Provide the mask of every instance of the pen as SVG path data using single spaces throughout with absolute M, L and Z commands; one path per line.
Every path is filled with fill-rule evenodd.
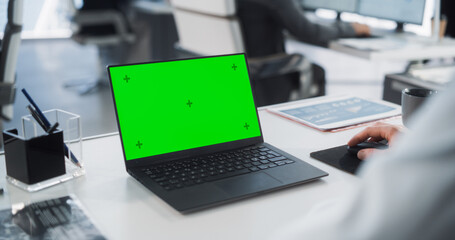
M 34 109 L 29 106 L 28 105 L 27 109 L 32 112 L 35 112 L 35 116 L 32 115 L 45 132 L 52 133 L 48 131 L 51 129 L 56 129 L 55 125 L 51 127 L 50 123 L 41 111 L 37 105 L 31 97 L 23 87 L 22 91 L 25 96 L 30 103 L 34 108 Z M 70 160 L 77 166 L 81 168 L 82 166 L 72 152 L 71 152 L 66 144 L 64 144 L 64 152 L 65 156 L 70 157 Z
M 45 126 L 50 127 L 51 124 L 50 123 L 44 115 L 37 105 L 25 89 L 24 87 L 22 90 L 22 91 L 25 96 L 30 103 L 35 109 L 38 114 L 40 119 L 41 119 Z
M 53 126 L 48 129 L 47 132 L 49 134 L 55 131 L 56 129 L 59 125 L 59 124 L 57 121 Z
M 35 120 L 42 128 L 44 130 L 49 134 L 55 131 L 59 124 L 57 121 L 52 127 L 49 127 L 49 128 L 45 126 L 42 120 L 39 116 L 39 115 L 35 109 L 29 105 L 28 104 L 27 108 L 32 116 Z
M 42 129 L 46 131 L 47 129 L 47 128 L 44 123 L 38 115 L 38 113 L 29 105 L 26 107 L 27 109 L 35 120 L 41 127 Z

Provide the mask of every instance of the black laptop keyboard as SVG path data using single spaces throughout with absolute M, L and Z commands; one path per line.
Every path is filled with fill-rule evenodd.
M 141 170 L 166 190 L 171 190 L 186 187 L 230 177 L 277 167 L 295 162 L 290 160 L 276 152 L 263 146 L 251 147 L 239 150 L 214 154 L 196 158 L 179 161 L 175 161 L 147 167 Z

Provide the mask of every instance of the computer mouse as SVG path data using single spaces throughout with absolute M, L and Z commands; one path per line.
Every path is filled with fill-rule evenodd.
M 377 38 L 381 38 L 381 36 L 368 34 L 360 34 L 362 35 L 357 35 L 356 38 L 366 38 L 370 39 Z
M 383 149 L 388 149 L 388 145 L 383 143 L 375 142 L 363 142 L 361 143 L 360 143 L 355 146 L 347 146 L 347 151 L 351 154 L 357 156 L 357 154 L 360 150 L 368 148 Z

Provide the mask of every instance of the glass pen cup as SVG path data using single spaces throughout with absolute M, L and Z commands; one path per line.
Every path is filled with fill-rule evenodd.
M 64 143 L 69 151 L 64 151 L 70 153 L 65 155 L 65 165 L 66 173 L 63 175 L 37 183 L 30 185 L 21 182 L 11 177 L 7 177 L 9 182 L 29 192 L 37 191 L 69 180 L 75 178 L 85 175 L 85 172 L 82 155 L 82 136 L 80 116 L 75 114 L 58 109 L 51 109 L 53 110 L 44 111 L 43 113 L 52 126 L 57 122 L 59 124 L 57 128 L 63 131 L 63 137 Z M 31 138 L 41 136 L 47 134 L 31 115 L 22 116 L 22 133 L 24 138 Z

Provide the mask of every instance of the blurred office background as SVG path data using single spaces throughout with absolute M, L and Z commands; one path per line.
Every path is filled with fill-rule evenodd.
M 140 61 L 166 60 L 184 56 L 174 51 L 178 36 L 173 15 L 173 10 L 168 1 L 132 1 L 127 9 L 122 9 L 128 25 L 120 39 L 97 39 L 101 36 L 73 36 L 75 24 L 74 19 L 78 9 L 82 4 L 82 0 L 23 0 L 23 17 L 22 40 L 19 48 L 16 73 L 16 84 L 17 90 L 14 105 L 14 113 L 11 120 L 3 120 L 3 129 L 19 128 L 21 117 L 28 114 L 25 107 L 28 103 L 19 90 L 25 87 L 43 110 L 58 108 L 81 115 L 83 135 L 85 137 L 114 132 L 117 128 L 110 89 L 106 85 L 107 72 L 102 68 L 103 64 L 116 64 Z M 299 53 L 326 70 L 326 95 L 335 95 L 348 94 L 375 99 L 383 99 L 384 82 L 386 74 L 404 72 L 410 61 L 405 60 L 373 61 L 332 50 L 299 42 L 290 35 L 286 41 L 287 53 Z M 316 8 L 306 12 L 311 20 L 329 23 L 339 17 L 343 21 L 364 23 L 374 28 L 392 31 L 397 26 L 395 21 L 365 16 L 354 13 L 345 12 L 338 15 L 335 10 Z M 422 36 L 431 36 L 431 20 L 434 10 L 434 0 L 426 0 L 422 24 L 405 24 L 404 30 Z M 0 0 L 0 28 L 2 32 L 7 20 L 7 12 L 8 0 Z M 333 4 L 339 0 L 328 0 L 326 1 L 316 1 L 322 4 Z M 450 58 L 437 59 L 437 61 L 450 64 Z M 109 41 L 117 44 L 109 48 Z M 383 4 L 389 1 L 377 0 Z

